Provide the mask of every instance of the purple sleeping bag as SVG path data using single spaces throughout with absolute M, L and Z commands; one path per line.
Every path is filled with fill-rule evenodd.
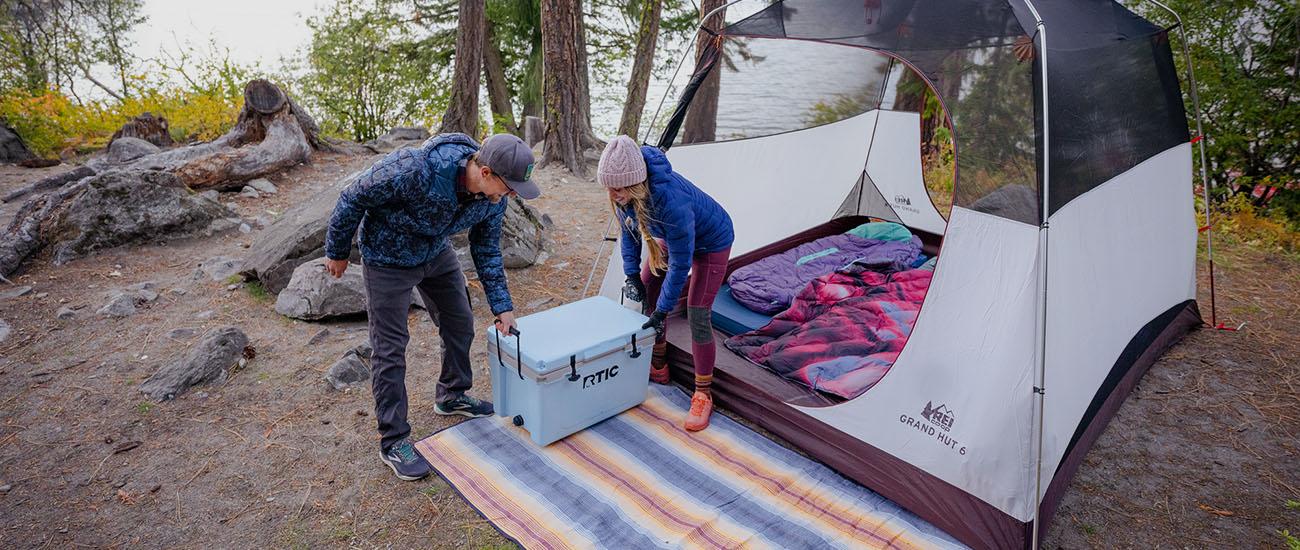
M 765 258 L 734 271 L 728 280 L 733 298 L 751 310 L 766 314 L 779 313 L 789 307 L 795 295 L 815 278 L 832 273 L 841 267 L 855 261 L 870 266 L 872 270 L 887 273 L 908 269 L 921 252 L 921 241 L 914 235 L 910 241 L 886 241 L 863 238 L 847 234 L 838 234 L 818 239 L 782 253 Z

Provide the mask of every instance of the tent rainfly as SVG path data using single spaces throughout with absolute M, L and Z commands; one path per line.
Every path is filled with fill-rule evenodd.
M 737 236 L 731 270 L 838 216 L 895 220 L 943 245 L 936 272 L 906 347 L 880 383 L 855 399 L 834 401 L 809 390 L 792 390 L 788 381 L 721 350 L 713 392 L 719 404 L 790 441 L 811 455 L 976 548 L 1032 547 L 1086 453 L 1137 381 L 1164 350 L 1201 321 L 1195 297 L 1197 226 L 1193 207 L 1191 142 L 1168 32 L 1110 0 L 777 0 L 710 37 L 659 142 L 675 168 L 719 201 L 733 217 Z M 950 119 L 956 168 L 953 205 L 946 222 L 931 202 L 922 183 L 919 143 L 933 131 L 922 123 L 926 86 L 934 92 Z M 670 328 L 670 361 L 677 380 L 690 380 L 690 336 L 683 321 Z M 619 258 L 615 254 L 601 293 L 618 297 Z

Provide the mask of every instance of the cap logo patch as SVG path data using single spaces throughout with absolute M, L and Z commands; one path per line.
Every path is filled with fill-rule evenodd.
M 531 162 L 527 167 L 525 171 L 523 179 L 525 180 L 529 180 L 533 171 L 535 165 Z

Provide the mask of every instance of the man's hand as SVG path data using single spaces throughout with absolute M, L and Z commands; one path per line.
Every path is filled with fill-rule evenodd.
M 505 335 L 510 334 L 511 330 L 517 327 L 515 317 L 512 311 L 508 311 L 498 314 L 495 320 L 494 325 L 500 334 Z
M 348 267 L 349 263 L 347 259 L 337 260 L 327 258 L 325 264 L 327 273 L 336 278 L 340 278 Z

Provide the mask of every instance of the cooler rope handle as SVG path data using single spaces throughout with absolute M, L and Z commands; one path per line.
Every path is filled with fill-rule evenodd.
M 520 332 L 514 327 L 510 327 L 508 332 L 516 337 L 516 347 L 517 369 L 517 373 L 520 379 L 523 380 L 522 371 L 522 351 L 520 345 Z M 502 338 L 500 332 L 498 332 L 497 353 L 499 363 L 504 366 L 504 362 L 501 356 Z

